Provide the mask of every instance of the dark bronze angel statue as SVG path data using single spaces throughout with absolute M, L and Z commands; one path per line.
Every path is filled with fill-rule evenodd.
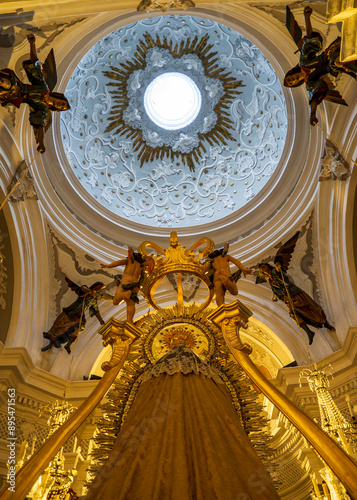
M 319 122 L 316 116 L 317 106 L 324 100 L 333 102 L 339 104 L 348 105 L 338 91 L 335 90 L 329 75 L 336 77 L 340 73 L 345 73 L 356 79 L 357 67 L 357 60 L 346 62 L 342 62 L 340 59 L 341 37 L 336 38 L 325 50 L 322 50 L 322 36 L 317 32 L 313 31 L 310 19 L 313 11 L 310 6 L 305 7 L 304 11 L 306 35 L 302 38 L 302 32 L 288 6 L 286 6 L 287 11 L 286 24 L 300 51 L 300 58 L 299 63 L 286 74 L 284 81 L 285 87 L 297 87 L 305 83 L 309 95 L 310 115 L 310 124 L 314 126 Z
M 23 103 L 29 105 L 30 109 L 29 121 L 34 130 L 36 142 L 38 146 L 37 150 L 41 153 L 45 153 L 44 138 L 45 131 L 49 128 L 51 121 L 51 111 L 63 111 L 71 108 L 65 96 L 61 93 L 53 92 L 57 79 L 56 67 L 53 50 L 51 50 L 43 66 L 41 68 L 37 55 L 35 36 L 32 34 L 27 35 L 30 46 L 30 59 L 23 62 L 23 66 L 30 84 L 22 83 L 13 70 L 7 68 L 0 70 L 0 102 L 3 107 L 9 104 L 19 107 Z
M 84 329 L 86 324 L 85 312 L 88 308 L 90 317 L 96 316 L 100 324 L 105 324 L 101 316 L 98 305 L 98 300 L 104 300 L 113 301 L 113 296 L 103 292 L 105 285 L 101 282 L 96 282 L 89 287 L 85 286 L 79 286 L 67 278 L 65 278 L 69 288 L 77 294 L 77 299 L 67 307 L 64 307 L 63 310 L 56 319 L 48 332 L 43 332 L 43 337 L 51 342 L 40 350 L 46 351 L 55 347 L 59 349 L 63 343 L 68 354 L 71 354 L 70 346 L 76 339 L 80 331 Z
M 298 231 L 294 236 L 281 246 L 276 255 L 274 261 L 274 267 L 269 264 L 263 263 L 259 264 L 260 271 L 256 280 L 256 284 L 262 283 L 266 281 L 269 283 L 274 294 L 273 300 L 280 300 L 286 303 L 288 307 L 290 315 L 307 334 L 311 346 L 315 333 L 309 329 L 308 325 L 318 328 L 324 327 L 332 331 L 335 328 L 328 323 L 324 312 L 320 306 L 305 292 L 300 288 L 294 284 L 286 274 L 299 234 Z

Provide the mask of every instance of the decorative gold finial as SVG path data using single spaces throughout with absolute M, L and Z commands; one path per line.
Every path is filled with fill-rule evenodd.
M 349 423 L 339 410 L 335 403 L 329 390 L 330 383 L 328 377 L 332 376 L 330 372 L 326 371 L 326 365 L 319 369 L 315 362 L 312 368 L 306 368 L 301 371 L 299 376 L 300 386 L 302 378 L 306 378 L 312 392 L 316 392 L 320 413 L 321 426 L 324 431 L 337 441 L 346 452 L 355 458 L 355 453 L 353 453 L 352 448 L 356 448 L 356 443 L 355 430 L 353 424 Z
M 75 411 L 78 408 L 71 405 L 71 404 L 64 400 L 60 403 L 57 399 L 55 402 L 51 402 L 46 405 L 41 406 L 39 415 L 41 416 L 46 413 L 49 413 L 49 417 L 47 423 L 48 427 L 50 428 L 49 432 L 49 436 L 53 434 L 69 417 L 71 413 Z
M 80 454 L 81 448 L 77 446 L 77 438 L 75 438 L 75 443 L 72 451 L 77 454 L 74 467 L 70 469 L 66 469 L 65 464 L 65 455 L 62 448 L 56 454 L 48 465 L 41 474 L 26 496 L 30 500 L 62 500 L 60 499 L 74 500 L 78 498 L 77 494 L 71 488 L 74 478 L 78 472 L 76 468 L 79 457 L 84 460 Z M 67 421 L 70 416 L 77 408 L 64 400 L 60 402 L 57 400 L 46 405 L 42 405 L 40 409 L 40 416 L 47 413 L 49 416 L 47 423 L 49 429 L 47 439 Z M 23 451 L 22 466 L 25 461 L 26 447 L 22 446 Z
M 302 378 L 306 378 L 312 392 L 316 393 L 320 414 L 320 424 L 322 429 L 339 444 L 344 451 L 355 459 L 356 457 L 356 441 L 355 426 L 347 421 L 337 407 L 329 390 L 330 383 L 328 377 L 333 375 L 329 372 L 325 370 L 326 366 L 319 368 L 316 363 L 310 368 L 306 368 L 301 371 L 299 376 L 300 386 Z M 350 498 L 347 494 L 346 489 L 323 459 L 325 467 L 318 472 L 324 480 L 323 486 L 324 492 L 324 496 L 320 495 L 316 480 L 313 476 L 312 479 L 316 495 L 312 497 L 317 500 L 324 498 L 337 498 L 343 500 L 347 500 Z

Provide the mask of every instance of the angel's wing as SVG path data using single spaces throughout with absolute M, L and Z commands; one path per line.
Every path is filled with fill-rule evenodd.
M 71 290 L 75 292 L 79 295 L 82 293 L 81 287 L 76 284 L 66 277 L 65 276 L 66 283 L 67 281 L 68 286 Z
M 326 95 L 324 99 L 331 102 L 347 106 L 348 105 L 342 96 L 339 92 L 339 91 L 335 90 L 335 85 L 328 74 L 324 74 L 321 78 L 327 85 L 329 90 L 328 90 Z
M 53 90 L 57 82 L 57 75 L 56 64 L 54 56 L 54 52 L 52 48 L 42 66 L 43 74 L 50 91 L 54 91 Z
M 290 6 L 286 6 L 286 26 L 288 30 L 295 42 L 299 50 L 301 49 L 302 43 L 302 31 L 289 7 Z
M 233 273 L 232 274 L 232 278 L 234 282 L 236 282 L 240 279 L 242 272 L 239 268 L 238 270 Z
M 328 91 L 325 97 L 325 101 L 329 101 L 334 103 L 347 106 L 348 105 L 340 93 L 336 90 L 328 90 Z
M 291 259 L 292 254 L 295 248 L 298 237 L 300 232 L 297 232 L 296 234 L 285 243 L 281 246 L 276 255 L 274 261 L 274 263 L 280 262 L 282 267 L 283 271 L 286 272 L 289 266 Z

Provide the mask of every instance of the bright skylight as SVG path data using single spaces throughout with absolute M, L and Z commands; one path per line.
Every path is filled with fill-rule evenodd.
M 173 72 L 169 72 L 160 75 L 153 80 L 148 86 L 144 95 L 144 104 L 146 112 L 152 121 L 158 126 L 168 130 L 177 130 L 185 127 L 191 123 L 197 116 L 201 107 L 201 94 L 198 88 L 192 79 L 185 74 Z

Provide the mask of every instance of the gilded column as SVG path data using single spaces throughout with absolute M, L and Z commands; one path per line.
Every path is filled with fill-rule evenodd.
M 247 325 L 248 319 L 253 313 L 237 300 L 229 305 L 223 304 L 211 313 L 207 318 L 217 325 L 221 330 L 226 343 L 235 359 L 252 381 L 271 402 L 278 408 L 312 445 L 344 485 L 352 500 L 357 500 L 357 465 L 327 434 L 268 381 L 251 360 L 249 356 L 252 350 L 248 344 L 243 344 L 239 337 L 239 328 Z
M 112 354 L 110 360 L 102 364 L 104 375 L 90 396 L 70 418 L 58 429 L 49 438 L 25 464 L 16 475 L 16 497 L 12 492 L 7 489 L 7 484 L 0 494 L 0 500 L 6 500 L 23 499 L 46 467 L 57 452 L 97 406 L 100 402 L 114 381 L 122 367 L 128 354 L 130 344 L 140 336 L 140 331 L 132 324 L 116 320 L 112 317 L 99 331 L 103 338 L 103 346 L 111 345 L 112 349 Z

